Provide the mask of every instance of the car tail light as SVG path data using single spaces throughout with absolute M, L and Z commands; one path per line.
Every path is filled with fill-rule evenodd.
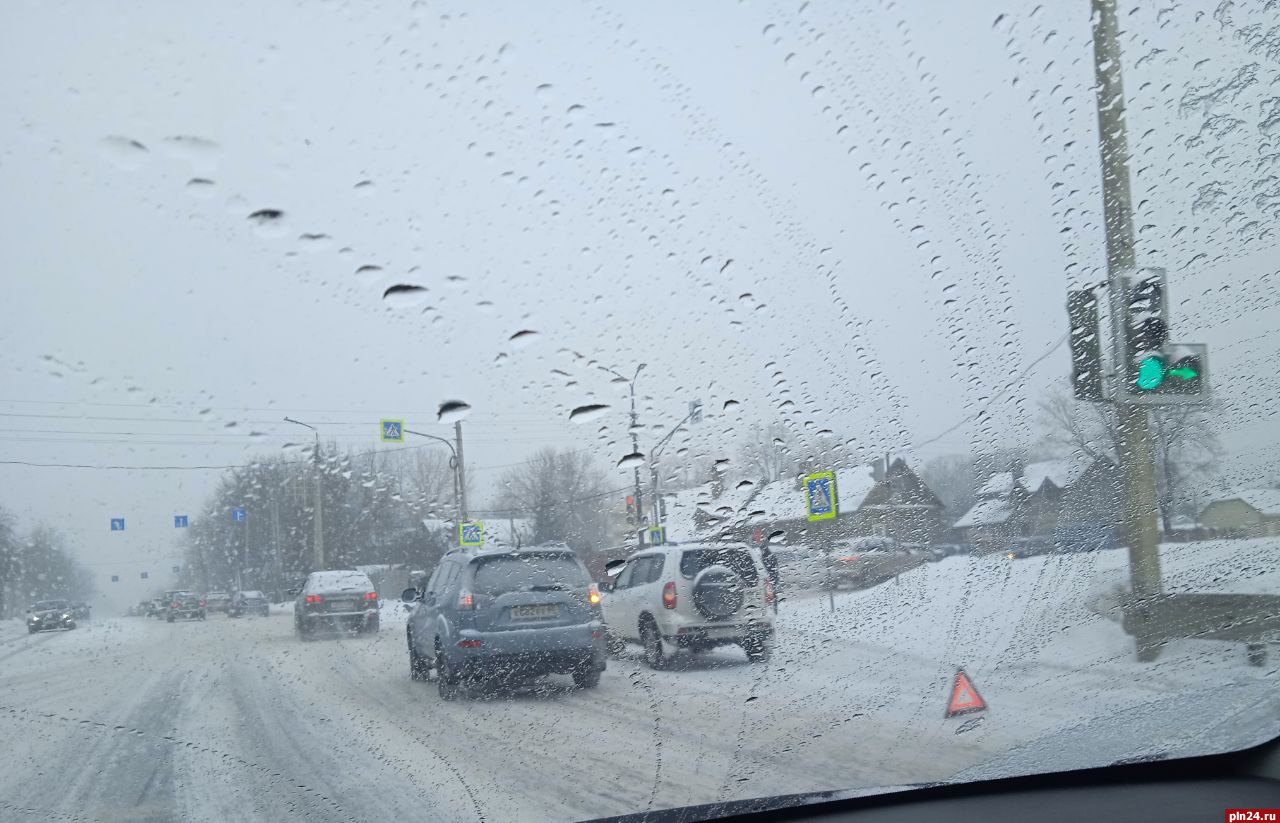
M 308 604 L 317 604 L 323 601 L 320 595 L 307 595 L 305 598 L 305 602 Z
M 369 601 L 373 601 L 377 600 L 378 596 L 376 592 L 369 592 L 364 595 L 364 600 Z
M 844 562 L 855 562 L 859 559 L 857 555 L 848 555 L 838 558 Z
M 478 639 L 465 639 L 459 641 L 456 645 L 460 648 L 476 648 L 481 647 L 482 641 Z
M 203 609 L 206 605 L 206 601 L 202 599 L 198 601 L 198 605 Z
M 170 603 L 170 608 L 173 609 L 177 609 L 179 604 L 175 601 L 174 601 Z
M 459 595 L 457 605 L 458 610 L 474 610 L 475 606 L 475 599 L 473 593 L 463 590 Z
M 674 582 L 669 582 L 664 585 L 662 593 L 662 600 L 664 608 L 669 609 L 675 609 L 677 602 L 676 587 Z
M 771 581 L 767 577 L 764 581 L 764 600 L 766 604 L 772 604 L 775 599 L 775 592 Z
M 591 605 L 599 605 L 601 602 L 601 596 L 597 586 L 594 584 L 590 584 L 588 592 L 588 600 Z

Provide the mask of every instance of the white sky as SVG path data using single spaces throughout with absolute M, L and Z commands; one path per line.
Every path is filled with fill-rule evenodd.
M 1037 396 L 1069 371 L 1065 344 L 974 422 L 919 450 L 913 448 L 988 404 L 1017 372 L 1065 335 L 1065 288 L 1103 277 L 1088 3 L 736 3 L 619 5 L 494 3 L 305 4 L 234 2 L 151 3 L 26 2 L 0 8 L 0 70 L 7 79 L 0 114 L 1 266 L 10 290 L 0 309 L 0 460 L 107 465 L 233 464 L 311 436 L 279 419 L 289 413 L 346 446 L 372 444 L 380 416 L 447 436 L 434 411 L 446 399 L 468 401 L 467 456 L 479 498 L 505 467 L 545 444 L 590 448 L 608 466 L 628 450 L 625 393 L 594 362 L 630 373 L 641 360 L 642 423 L 662 430 L 699 397 L 708 411 L 693 448 L 730 455 L 750 424 L 785 418 L 801 433 L 831 428 L 857 456 L 902 451 L 920 458 L 1034 439 Z M 1231 472 L 1250 481 L 1275 475 L 1276 316 L 1273 188 L 1280 129 L 1263 128 L 1280 64 L 1244 30 L 1262 11 L 1142 2 L 1121 5 L 1141 262 L 1170 269 L 1176 338 L 1209 343 Z M 171 563 L 172 514 L 197 511 L 217 471 L 108 471 L 0 465 L 0 505 L 65 529 L 86 561 L 128 580 Z M 395 282 L 427 288 L 413 306 L 390 305 L 380 295 Z M 570 426 L 571 408 L 600 401 L 614 406 L 602 421 Z M 1215 88 L 1251 65 L 1254 79 L 1180 106 L 1190 90 Z M 282 226 L 254 226 L 249 213 L 283 209 Z M 107 531 L 110 516 L 130 518 L 124 535 Z M 525 328 L 538 333 L 521 347 L 508 339 Z

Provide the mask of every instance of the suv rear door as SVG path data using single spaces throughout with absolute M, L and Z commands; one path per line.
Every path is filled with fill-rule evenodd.
M 575 555 L 565 552 L 524 552 L 481 556 L 471 563 L 466 587 L 474 599 L 475 628 L 483 632 L 574 625 L 590 622 L 594 618 L 587 600 L 590 582 L 585 569 Z

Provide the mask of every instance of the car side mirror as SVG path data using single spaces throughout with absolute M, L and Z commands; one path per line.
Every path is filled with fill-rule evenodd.
M 615 585 L 615 580 L 607 578 L 598 582 L 597 587 L 600 592 L 610 592 L 614 591 Z
M 411 603 L 416 601 L 419 599 L 417 590 L 411 587 L 403 590 L 401 598 L 404 603 Z

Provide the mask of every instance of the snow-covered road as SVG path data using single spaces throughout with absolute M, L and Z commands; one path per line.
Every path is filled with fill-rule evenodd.
M 1019 560 L 957 557 L 924 566 L 872 590 L 836 594 L 834 614 L 825 597 L 799 596 L 782 603 L 777 653 L 769 665 L 750 665 L 737 649 L 681 659 L 670 671 L 650 672 L 632 651 L 612 661 L 598 690 L 577 690 L 567 678 L 542 681 L 537 687 L 443 704 L 432 685 L 409 680 L 400 605 L 386 604 L 380 634 L 299 643 L 287 612 L 263 618 L 167 624 L 138 618 L 95 620 L 74 631 L 28 636 L 18 621 L 0 627 L 0 819 L 183 820 L 363 820 L 412 819 L 559 820 L 773 794 L 929 782 L 990 770 L 1029 771 L 1103 763 L 1133 755 L 1255 742 L 1220 736 L 1224 726 L 1274 735 L 1277 666 L 1249 667 L 1239 646 L 1203 641 L 1175 642 L 1154 665 L 1135 662 L 1130 641 L 1105 611 L 1108 591 L 1125 577 L 1123 551 Z M 1275 592 L 1276 541 L 1236 541 L 1228 547 L 1235 572 L 1215 575 L 1213 585 Z M 943 719 L 950 679 L 963 665 L 991 707 L 985 714 Z M 1165 549 L 1169 586 L 1207 567 L 1205 543 Z M 1107 724 L 1110 734 L 1094 734 L 1091 724 Z

